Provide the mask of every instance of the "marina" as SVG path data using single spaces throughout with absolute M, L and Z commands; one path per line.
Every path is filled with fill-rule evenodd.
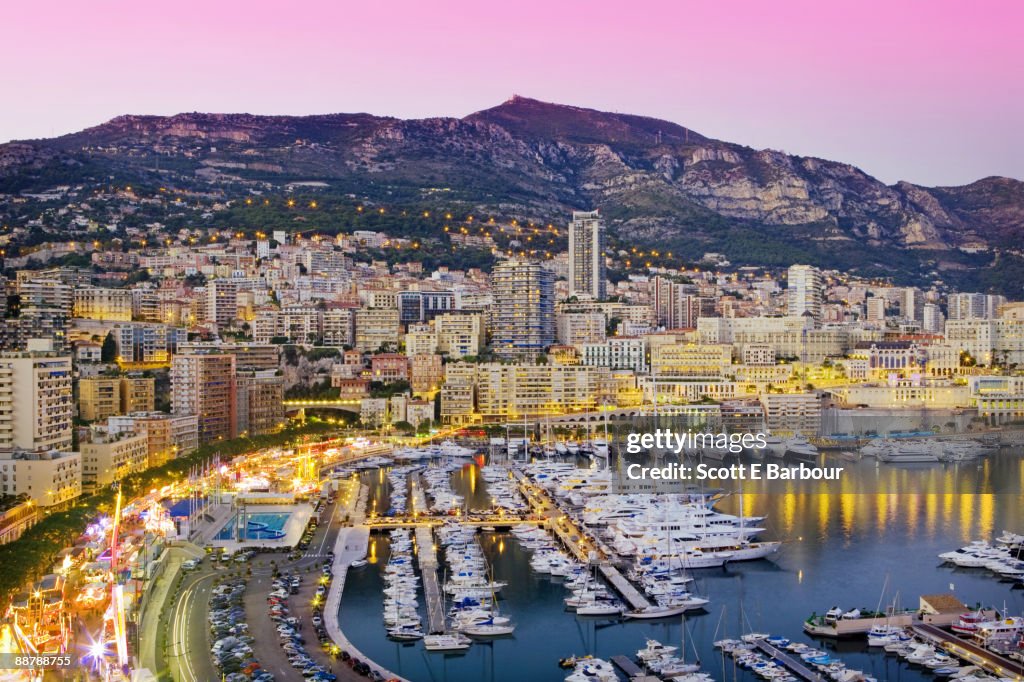
M 859 477 L 853 491 L 825 490 L 820 494 L 774 491 L 768 483 L 720 498 L 714 506 L 721 513 L 763 519 L 749 526 L 784 545 L 769 561 L 730 562 L 711 569 L 693 569 L 678 589 L 710 598 L 708 605 L 686 615 L 688 634 L 710 679 L 733 679 L 734 673 L 712 651 L 720 627 L 741 635 L 752 627 L 798 634 L 809 614 L 843 584 L 842 598 L 875 605 L 882 575 L 892 575 L 890 590 L 911 594 L 944 591 L 955 581 L 957 594 L 991 604 L 1006 602 L 1012 613 L 1024 607 L 1021 594 L 973 569 L 945 568 L 932 558 L 949 549 L 947 538 L 996 537 L 997 528 L 1016 528 L 1013 510 L 1022 509 L 1020 495 L 985 495 L 944 497 L 941 471 L 911 471 L 906 484 L 912 496 L 857 494 L 889 485 L 893 469 L 878 469 L 871 460 L 852 463 Z M 444 544 L 425 534 L 457 527 L 476 530 L 472 536 L 459 533 L 458 546 L 478 545 L 491 582 L 505 583 L 496 595 L 502 617 L 515 616 L 515 634 L 470 644 L 421 658 L 422 644 L 400 642 L 381 647 L 386 638 L 373 634 L 373 626 L 350 626 L 362 652 L 406 679 L 511 680 L 502 661 L 512 661 L 534 679 L 562 680 L 567 676 L 553 664 L 571 654 L 590 654 L 608 661 L 641 647 L 645 636 L 678 643 L 682 633 L 678 617 L 649 620 L 623 618 L 620 614 L 655 604 L 641 584 L 624 572 L 636 559 L 609 561 L 616 554 L 600 527 L 581 527 L 582 509 L 567 515 L 553 491 L 516 467 L 488 468 L 488 477 L 497 482 L 512 477 L 531 510 L 507 526 L 485 521 L 471 513 L 494 509 L 481 463 L 466 461 L 430 475 L 451 488 L 440 488 L 442 499 L 462 498 L 458 517 L 421 519 L 414 533 L 418 549 L 438 545 L 437 565 L 443 566 Z M 840 647 L 844 662 L 876 679 L 924 680 L 926 675 L 904 661 L 867 646 L 865 634 L 879 620 L 866 618 L 863 623 L 842 624 L 843 638 L 818 638 L 818 647 Z M 375 531 L 370 538 L 371 569 L 350 576 L 341 613 L 342 626 L 360 615 L 365 596 L 379 590 L 372 557 L 387 557 L 387 537 Z M 983 460 L 989 469 L 967 469 L 960 480 L 983 479 L 989 488 L 1009 476 L 1023 476 L 1019 460 Z M 572 563 L 555 569 L 562 577 L 536 571 L 539 549 L 553 543 Z M 372 471 L 361 473 L 380 507 L 387 504 L 389 485 Z M 424 572 L 424 614 L 429 632 L 436 631 L 437 611 L 426 591 L 428 571 Z M 851 573 L 842 558 L 846 551 L 873 565 L 870 572 Z M 596 596 L 595 606 L 565 607 L 566 600 L 591 599 Z M 718 622 L 723 608 L 747 614 Z M 594 572 L 608 588 L 607 596 L 592 583 Z M 791 597 L 782 603 L 771 597 L 782 589 Z M 898 613 L 887 618 L 890 625 L 904 624 Z M 428 552 L 417 560 L 419 567 L 431 564 Z M 586 538 L 588 550 L 580 554 L 578 544 Z M 516 656 L 525 646 L 532 651 L 529 657 Z M 595 481 L 582 461 L 582 476 Z M 426 493 L 422 502 L 430 506 L 435 498 Z M 857 532 L 855 522 L 875 533 Z M 753 678 L 740 669 L 739 680 Z M 567 587 L 580 597 L 565 597 Z M 897 548 L 914 546 L 912 555 Z M 567 516 L 558 532 L 558 517 Z M 414 488 L 409 500 L 420 500 Z M 997 461 L 1005 473 L 991 468 Z

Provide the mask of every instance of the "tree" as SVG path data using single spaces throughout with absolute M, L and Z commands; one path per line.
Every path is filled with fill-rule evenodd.
M 118 353 L 117 345 L 115 341 L 112 333 L 108 332 L 102 344 L 101 351 L 101 360 L 104 362 L 112 362 L 116 361 Z

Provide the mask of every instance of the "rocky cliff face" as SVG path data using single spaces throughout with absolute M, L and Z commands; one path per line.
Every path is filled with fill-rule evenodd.
M 551 218 L 573 208 L 601 207 L 616 232 L 645 239 L 688 239 L 716 245 L 733 230 L 760 232 L 772 239 L 798 239 L 813 242 L 845 241 L 875 247 L 934 252 L 937 256 L 958 248 L 1016 248 L 1024 234 L 1024 183 L 1006 178 L 990 178 L 958 188 L 925 188 L 902 182 L 890 187 L 848 164 L 751 148 L 711 139 L 676 124 L 643 117 L 593 111 L 515 97 L 501 105 L 460 119 L 401 120 L 354 113 L 297 117 L 234 114 L 182 114 L 174 117 L 122 116 L 100 126 L 57 139 L 0 145 L 0 187 L 16 190 L 32 187 L 42 168 L 115 168 L 120 172 L 149 172 L 156 163 L 177 183 L 208 182 L 215 168 L 218 181 L 256 182 L 323 181 L 340 190 L 393 197 L 395 187 L 417 194 L 445 187 L 456 200 L 500 212 Z

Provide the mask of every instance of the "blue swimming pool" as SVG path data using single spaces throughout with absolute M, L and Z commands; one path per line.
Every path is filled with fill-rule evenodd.
M 239 521 L 238 514 L 234 515 L 228 523 L 224 525 L 214 538 L 218 540 L 234 540 L 240 534 L 240 540 L 253 540 L 280 539 L 285 536 L 284 527 L 291 513 L 283 512 L 281 513 L 247 513 L 244 532 L 235 531 Z

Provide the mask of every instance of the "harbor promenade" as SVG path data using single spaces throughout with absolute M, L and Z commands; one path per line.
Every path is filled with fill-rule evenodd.
M 364 524 L 366 503 L 369 491 L 367 486 L 361 485 L 358 497 L 354 496 L 347 511 L 353 525 L 341 529 L 338 534 L 334 549 L 335 556 L 332 568 L 334 576 L 328 591 L 323 611 L 324 623 L 331 640 L 352 656 L 364 661 L 384 679 L 408 682 L 399 676 L 366 658 L 345 635 L 340 626 L 339 617 L 341 600 L 350 563 L 366 556 L 369 539 L 369 528 Z
M 1012 660 L 959 637 L 934 625 L 922 623 L 912 625 L 912 631 L 919 636 L 930 642 L 940 645 L 952 654 L 987 671 L 1004 678 L 1017 679 L 1024 679 L 1024 663 Z

